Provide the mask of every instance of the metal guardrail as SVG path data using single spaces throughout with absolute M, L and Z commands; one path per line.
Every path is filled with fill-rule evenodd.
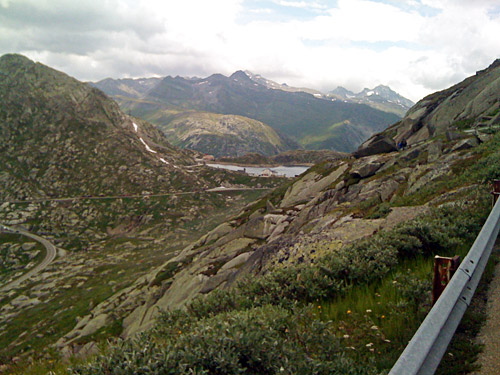
M 500 227 L 500 199 L 498 199 L 484 225 L 469 252 L 462 262 L 440 297 L 429 313 L 389 373 L 389 375 L 430 375 L 434 374 L 475 292 L 485 268 L 496 240 Z

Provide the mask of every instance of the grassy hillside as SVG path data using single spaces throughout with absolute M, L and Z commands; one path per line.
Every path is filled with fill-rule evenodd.
M 270 156 L 286 150 L 298 148 L 300 146 L 288 138 L 280 134 L 264 123 L 241 116 L 229 115 L 220 115 L 212 113 L 191 111 L 178 114 L 169 121 L 160 124 L 160 118 L 157 122 L 158 128 L 163 131 L 171 143 L 179 147 L 191 149 L 216 156 L 240 156 L 249 152 L 255 152 Z

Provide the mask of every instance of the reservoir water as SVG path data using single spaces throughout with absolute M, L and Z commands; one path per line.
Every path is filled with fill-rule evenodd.
M 310 168 L 307 166 L 289 166 L 267 167 L 253 167 L 247 166 L 243 167 L 234 165 L 209 163 L 207 166 L 215 168 L 220 168 L 229 170 L 234 171 L 243 171 L 250 175 L 261 175 L 264 170 L 268 169 L 274 172 L 279 176 L 294 177 L 300 174 Z

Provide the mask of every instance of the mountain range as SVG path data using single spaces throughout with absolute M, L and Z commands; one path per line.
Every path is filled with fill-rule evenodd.
M 326 99 L 317 93 L 311 94 L 302 90 L 275 84 L 259 76 L 238 71 L 228 77 L 218 74 L 205 78 L 166 77 L 159 81 L 139 80 L 148 83 L 143 85 L 127 80 L 103 80 L 94 85 L 115 98 L 123 109 L 134 115 L 145 119 L 164 129 L 171 128 L 170 123 L 177 116 L 185 117 L 197 111 L 228 115 L 237 115 L 256 120 L 273 128 L 283 139 L 283 143 L 300 147 L 308 149 L 330 149 L 348 152 L 352 151 L 372 134 L 381 130 L 399 119 L 398 115 L 376 109 L 366 105 L 333 98 Z M 141 89 L 148 85 L 149 90 L 143 91 L 136 89 L 139 85 Z M 276 150 L 267 154 L 275 154 L 280 150 Z M 223 156 L 241 156 L 233 154 Z M 292 139 L 293 143 L 285 138 Z
M 402 117 L 406 114 L 406 113 L 415 103 L 397 93 L 387 86 L 379 85 L 372 89 L 365 88 L 360 93 L 355 93 L 342 87 L 339 87 L 327 93 L 326 98 L 334 98 L 347 101 L 361 104 L 365 104 L 383 111 L 394 113 Z
M 387 112 L 394 113 L 402 117 L 406 114 L 407 110 L 411 108 L 415 103 L 394 91 L 389 86 L 379 85 L 372 89 L 365 88 L 360 93 L 355 93 L 340 86 L 333 90 L 325 94 L 320 91 L 303 87 L 298 88 L 284 84 L 280 84 L 276 82 L 248 71 L 243 72 L 253 81 L 263 85 L 270 89 L 277 89 L 289 92 L 303 92 L 308 93 L 317 98 L 321 98 L 327 100 L 337 99 L 352 103 L 365 104 L 377 109 Z

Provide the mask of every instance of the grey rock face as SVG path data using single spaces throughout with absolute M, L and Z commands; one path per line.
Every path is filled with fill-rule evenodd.
M 468 138 L 461 141 L 455 145 L 452 149 L 452 151 L 460 151 L 470 149 L 475 147 L 479 145 L 479 140 L 475 137 L 471 137 L 473 138 Z
M 392 152 L 397 150 L 396 144 L 394 140 L 383 134 L 379 134 L 374 136 L 360 146 L 353 154 L 356 158 L 372 155 Z

